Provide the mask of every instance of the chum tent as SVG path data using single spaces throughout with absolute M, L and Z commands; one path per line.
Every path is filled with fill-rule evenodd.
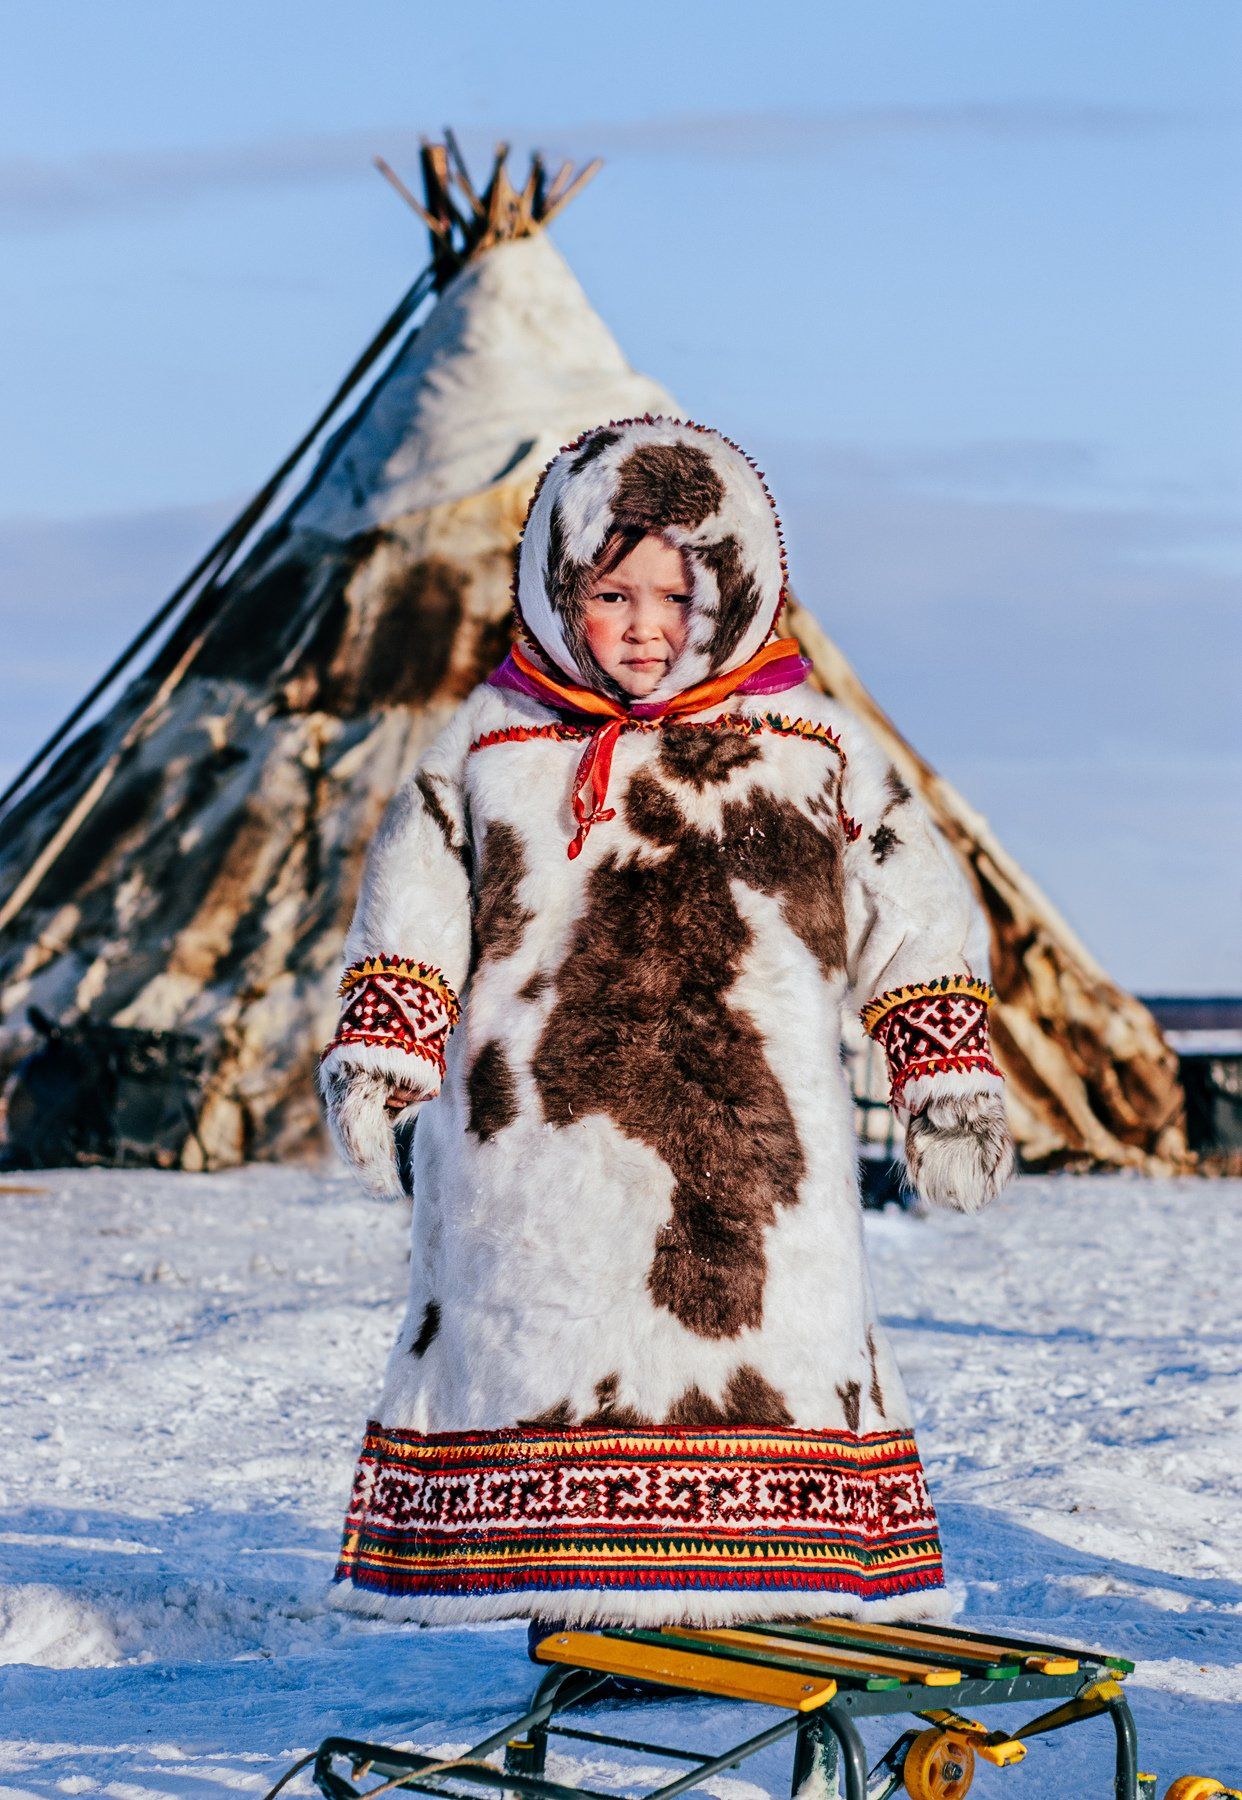
M 682 416 L 669 393 L 630 366 L 544 228 L 595 168 L 549 178 L 538 157 L 520 190 L 509 179 L 503 145 L 478 191 L 450 135 L 422 150 L 423 201 L 401 189 L 430 229 L 433 259 L 287 460 L 128 649 L 150 659 L 93 720 L 87 704 L 117 687 L 121 658 L 12 787 L 0 820 L 0 1080 L 36 1042 L 31 1009 L 53 1021 L 182 1034 L 201 1049 L 202 1068 L 177 1160 L 187 1169 L 320 1156 L 325 1142 L 313 1077 L 317 1053 L 335 1026 L 341 949 L 360 879 L 361 857 L 390 796 L 457 703 L 503 656 L 511 635 L 511 573 L 518 534 L 537 475 L 562 444 L 597 422 L 648 412 Z M 926 800 L 978 890 L 992 922 L 995 1050 L 1008 1076 L 1012 1123 L 1027 1166 L 1184 1167 L 1184 1110 L 1175 1057 L 1145 1007 L 1111 981 L 977 813 L 902 738 L 807 609 L 793 600 L 785 621 L 814 663 L 814 681 L 860 714 L 904 777 Z

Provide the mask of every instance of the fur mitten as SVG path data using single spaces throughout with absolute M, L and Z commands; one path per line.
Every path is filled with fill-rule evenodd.
M 400 1177 L 395 1134 L 396 1124 L 410 1120 L 421 1101 L 414 1101 L 400 1113 L 389 1111 L 386 1102 L 397 1081 L 373 1069 L 338 1065 L 321 1071 L 320 1087 L 325 1100 L 327 1122 L 335 1146 L 369 1193 L 378 1198 L 402 1198 L 407 1196 Z
M 999 1194 L 1014 1172 L 1017 1154 L 1007 1119 L 1003 1095 L 993 1090 L 933 1098 L 908 1120 L 905 1137 L 907 1170 L 914 1188 L 923 1200 L 962 1212 L 976 1212 Z

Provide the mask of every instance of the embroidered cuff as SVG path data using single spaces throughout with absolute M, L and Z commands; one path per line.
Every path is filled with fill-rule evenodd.
M 345 999 L 334 1037 L 321 1052 L 320 1063 L 347 1046 L 355 1053 L 350 1059 L 398 1075 L 403 1057 L 419 1057 L 435 1067 L 437 1082 L 444 1077 L 446 1038 L 460 1016 L 460 1006 L 455 992 L 438 967 L 392 955 L 374 955 L 348 965 L 337 990 Z
M 962 973 L 890 989 L 870 1000 L 859 1012 L 865 1031 L 886 1050 L 890 1080 L 890 1104 L 896 1109 L 917 1110 L 936 1093 L 1001 1087 L 1004 1077 L 992 1057 L 987 1012 L 997 995 L 989 983 Z

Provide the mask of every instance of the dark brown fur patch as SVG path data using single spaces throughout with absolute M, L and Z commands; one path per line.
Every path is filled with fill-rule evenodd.
M 602 428 L 592 433 L 571 463 L 571 472 L 576 475 L 580 473 L 592 463 L 609 448 L 620 440 L 621 435 L 618 431 Z
M 522 986 L 518 991 L 518 996 L 525 1000 L 533 1002 L 540 998 L 551 985 L 551 975 L 545 970 L 540 969 L 535 971 Z
M 645 769 L 639 769 L 631 779 L 624 801 L 625 818 L 636 833 L 653 844 L 670 849 L 682 843 L 689 833 L 681 808 L 674 794 Z
M 828 821 L 837 820 L 839 816 L 840 796 L 840 778 L 839 771 L 833 769 L 826 776 L 819 790 L 807 799 L 807 808 L 814 818 Z
M 593 564 L 577 561 L 568 555 L 559 504 L 554 504 L 550 512 L 548 553 L 545 568 L 545 585 L 550 607 L 559 618 L 566 647 L 588 683 L 615 698 L 624 698 L 624 691 L 604 670 L 590 646 L 586 626 L 586 604 L 593 574 Z
M 621 464 L 613 497 L 613 515 L 617 525 L 634 525 L 654 533 L 671 526 L 694 530 L 719 508 L 726 490 L 707 453 L 693 444 L 640 444 Z
M 356 705 L 419 705 L 432 690 L 437 668 L 447 676 L 452 645 L 465 613 L 465 600 L 471 578 L 463 567 L 434 556 L 404 569 L 398 561 L 396 577 L 385 584 L 380 609 L 370 606 L 356 623 L 365 634 L 365 653 L 353 677 L 356 684 Z M 338 652 L 335 664 L 340 671 L 343 660 Z
M 796 1204 L 805 1161 L 785 1092 L 767 1061 L 759 1031 L 746 1013 L 730 1006 L 727 994 L 753 938 L 730 889 L 732 875 L 780 899 L 790 923 L 826 966 L 839 967 L 842 922 L 836 844 L 793 806 L 762 792 L 727 808 L 724 841 L 688 825 L 673 794 L 644 769 L 628 785 L 623 808 L 633 831 L 672 852 L 660 858 L 610 856 L 593 869 L 531 1067 L 546 1117 L 554 1125 L 568 1125 L 595 1111 L 607 1114 L 624 1134 L 652 1146 L 673 1173 L 672 1220 L 658 1232 L 648 1286 L 654 1300 L 700 1336 L 726 1338 L 762 1323 L 765 1270 L 764 1236 L 782 1206 Z
M 742 1364 L 729 1376 L 722 1401 L 714 1400 L 695 1385 L 687 1389 L 674 1401 L 662 1419 L 656 1419 L 632 1407 L 618 1405 L 619 1377 L 614 1371 L 595 1383 L 596 1409 L 577 1422 L 588 1427 L 612 1426 L 624 1430 L 656 1430 L 669 1427 L 684 1429 L 712 1429 L 728 1426 L 784 1427 L 795 1422 L 784 1397 L 752 1365 Z
M 729 1378 L 725 1397 L 731 1421 L 741 1424 L 753 1419 L 756 1423 L 785 1426 L 794 1424 L 793 1416 L 783 1395 L 753 1365 L 739 1365 Z
M 574 654 L 585 644 L 583 613 L 585 590 L 591 571 L 591 566 L 569 557 L 559 505 L 553 504 L 549 520 L 549 541 L 544 573 L 546 590 L 552 610 L 560 615 L 567 645 Z
M 514 1077 L 503 1045 L 498 1039 L 490 1039 L 482 1047 L 471 1066 L 467 1083 L 469 1106 L 469 1129 L 483 1141 L 490 1139 L 514 1121 L 518 1112 Z
M 431 1300 L 426 1303 L 418 1332 L 410 1347 L 410 1354 L 420 1359 L 426 1352 L 438 1334 L 441 1322 L 441 1309 L 437 1302 Z
M 658 1422 L 632 1407 L 618 1405 L 619 1376 L 614 1372 L 595 1383 L 596 1409 L 581 1419 L 580 1424 L 587 1427 L 612 1427 L 622 1430 L 643 1430 L 656 1428 Z
M 751 738 L 729 729 L 669 724 L 660 732 L 659 766 L 663 773 L 702 792 L 706 786 L 727 782 L 733 771 L 756 761 L 762 755 L 759 745 Z
M 885 784 L 893 803 L 900 804 L 912 799 L 911 791 L 902 778 L 894 764 L 890 765 L 885 775 Z
M 703 546 L 694 553 L 709 567 L 715 578 L 718 591 L 718 607 L 711 637 L 707 649 L 709 670 L 718 670 L 739 643 L 745 631 L 757 613 L 761 600 L 761 594 L 754 577 L 743 565 L 739 543 L 733 536 L 727 536 L 714 543 Z
M 685 1428 L 708 1428 L 747 1425 L 781 1427 L 793 1424 L 793 1417 L 783 1396 L 752 1365 L 740 1365 L 729 1378 L 722 1403 L 713 1401 L 696 1387 L 689 1388 L 671 1407 L 663 1424 Z
M 824 975 L 831 976 L 845 967 L 846 937 L 841 869 L 841 838 L 838 826 L 823 830 L 791 801 L 781 799 L 765 789 L 755 789 L 742 801 L 727 801 L 722 810 L 724 837 L 721 856 L 732 874 L 760 892 L 778 897 L 786 922 L 816 958 Z
M 518 1428 L 551 1429 L 569 1428 L 573 1423 L 573 1411 L 569 1399 L 565 1398 L 548 1407 L 538 1414 L 514 1421 Z
M 869 840 L 877 863 L 883 863 L 894 848 L 899 847 L 902 841 L 894 830 L 882 821 L 870 836 Z
M 527 926 L 535 916 L 520 904 L 519 893 L 526 870 L 524 845 L 518 831 L 508 822 L 490 820 L 485 830 L 477 874 L 472 967 L 510 956 L 519 948 Z
M 880 1416 L 885 1415 L 885 1405 L 884 1396 L 878 1373 L 877 1351 L 873 1331 L 868 1329 L 867 1340 L 870 1368 L 870 1382 L 869 1395 L 872 1405 Z
M 860 1418 L 861 1385 L 856 1381 L 850 1381 L 842 1385 L 838 1385 L 836 1391 L 842 1405 L 848 1429 L 853 1433 L 858 1433 Z
M 452 822 L 444 806 L 433 779 L 423 770 L 415 776 L 415 784 L 422 798 L 427 812 L 439 829 L 447 847 L 459 860 L 464 860 L 463 846 L 456 841 Z

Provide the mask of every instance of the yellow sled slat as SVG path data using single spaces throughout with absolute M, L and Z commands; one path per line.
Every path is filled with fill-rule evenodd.
M 1080 1666 L 1078 1661 L 1066 1655 L 1055 1655 L 1051 1652 L 1034 1654 L 990 1642 L 983 1638 L 968 1640 L 958 1637 L 950 1630 L 927 1628 L 915 1632 L 879 1624 L 825 1618 L 806 1621 L 809 1627 L 830 1630 L 836 1635 L 896 1648 L 923 1649 L 978 1661 L 985 1657 L 997 1663 L 1020 1661 L 1029 1671 L 1053 1675 L 1077 1673 Z
M 642 1643 L 636 1644 L 583 1631 L 553 1632 L 538 1643 L 534 1654 L 540 1662 L 566 1663 L 592 1671 L 648 1681 L 742 1701 L 752 1701 L 800 1712 L 811 1711 L 831 1700 L 838 1689 L 833 1678 L 791 1672 Z
M 862 1650 L 853 1650 L 766 1634 L 759 1629 L 677 1629 L 677 1637 L 742 1648 L 750 1646 L 761 1650 L 796 1654 L 799 1658 L 855 1673 L 893 1677 L 908 1685 L 947 1686 L 959 1684 L 964 1679 L 960 1670 L 903 1662 L 899 1658 Z

